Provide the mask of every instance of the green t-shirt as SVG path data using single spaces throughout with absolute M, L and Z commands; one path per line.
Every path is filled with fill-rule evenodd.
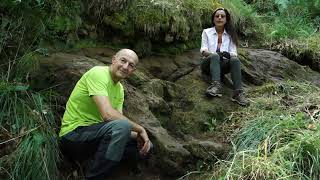
M 61 129 L 59 135 L 60 137 L 72 131 L 80 126 L 86 126 L 101 122 L 104 121 L 103 120 L 97 107 L 91 96 L 95 95 L 99 95 L 108 96 L 108 97 L 113 108 L 121 112 L 122 112 L 123 103 L 124 99 L 124 92 L 122 84 L 119 82 L 115 84 L 112 79 L 109 71 L 109 67 L 105 66 L 95 66 L 83 75 L 76 85 L 72 92 L 66 105 L 66 109 L 62 121 Z

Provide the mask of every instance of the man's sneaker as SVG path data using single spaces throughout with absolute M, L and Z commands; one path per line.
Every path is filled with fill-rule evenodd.
M 215 81 L 213 82 L 212 82 L 210 86 L 207 88 L 206 93 L 207 96 L 211 96 L 215 97 L 216 96 L 220 97 L 222 96 L 221 89 L 222 87 L 220 82 L 219 81 Z
M 249 103 L 247 99 L 245 98 L 244 93 L 242 89 L 238 90 L 235 90 L 233 96 L 231 98 L 232 101 L 237 103 L 242 106 L 249 106 Z

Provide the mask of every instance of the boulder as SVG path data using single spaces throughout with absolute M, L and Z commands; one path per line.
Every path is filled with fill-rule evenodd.
M 209 84 L 202 79 L 200 68 L 200 56 L 198 50 L 192 50 L 176 56 L 152 56 L 141 59 L 136 72 L 123 82 L 125 89 L 125 95 L 124 114 L 147 129 L 151 139 L 155 145 L 155 152 L 151 159 L 153 166 L 159 168 L 161 172 L 176 176 L 182 174 L 196 166 L 196 161 L 214 161 L 218 158 L 223 158 L 225 154 L 229 150 L 229 146 L 223 142 L 219 142 L 212 134 L 208 133 L 207 122 L 213 118 L 219 123 L 225 121 L 227 116 L 238 108 L 243 108 L 228 100 L 232 93 L 230 86 L 230 77 L 227 76 L 224 88 L 224 96 L 220 98 L 209 99 L 203 94 Z M 40 70 L 33 75 L 32 87 L 42 89 L 52 87 L 63 96 L 60 106 L 64 106 L 69 95 L 75 84 L 82 74 L 92 67 L 98 65 L 106 65 L 110 64 L 112 56 L 116 51 L 106 48 L 88 48 L 72 53 L 56 53 L 40 59 Z M 285 80 L 309 81 L 320 86 L 319 74 L 290 60 L 278 53 L 270 51 L 257 49 L 239 49 L 239 55 L 242 65 L 242 71 L 245 88 L 249 89 L 267 82 L 279 82 Z

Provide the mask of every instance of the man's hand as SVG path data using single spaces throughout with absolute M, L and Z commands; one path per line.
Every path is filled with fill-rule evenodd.
M 138 147 L 140 151 L 139 151 L 141 155 L 145 156 L 149 152 L 151 145 L 151 143 L 148 137 L 147 133 L 145 129 L 144 129 L 139 133 L 138 134 L 137 139 Z

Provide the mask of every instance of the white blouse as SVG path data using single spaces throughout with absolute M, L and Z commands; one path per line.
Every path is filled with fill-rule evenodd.
M 202 35 L 201 47 L 200 51 L 201 53 L 205 50 L 206 50 L 213 53 L 214 52 L 216 52 L 218 44 L 218 34 L 216 31 L 215 27 L 211 27 L 203 30 Z M 236 46 L 233 42 L 230 35 L 224 30 L 222 37 L 222 43 L 220 48 L 220 52 L 221 52 L 225 51 L 230 53 L 231 56 L 237 56 L 237 51 Z

